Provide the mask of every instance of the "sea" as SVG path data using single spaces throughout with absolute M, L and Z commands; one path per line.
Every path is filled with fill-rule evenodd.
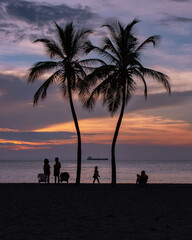
M 188 160 L 179 160 L 177 161 L 171 160 L 116 160 L 117 179 L 117 183 L 136 183 L 136 174 L 137 174 L 144 170 L 149 177 L 149 183 L 192 183 L 192 161 Z M 43 173 L 43 160 L 0 160 L 0 183 L 38 183 L 37 175 L 40 173 Z M 95 166 L 98 166 L 100 178 L 100 183 L 111 183 L 111 164 L 110 160 L 106 160 L 102 161 L 94 160 L 90 161 L 86 160 L 82 160 L 81 183 L 93 183 L 93 174 Z M 69 183 L 75 183 L 76 175 L 76 161 L 72 160 L 61 160 L 61 172 L 68 172 L 70 175 Z M 54 160 L 50 161 L 51 171 L 51 175 L 50 182 L 53 183 L 54 182 L 53 171 Z

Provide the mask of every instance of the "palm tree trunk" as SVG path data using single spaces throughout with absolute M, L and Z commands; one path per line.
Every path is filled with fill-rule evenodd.
M 118 135 L 119 131 L 123 116 L 125 107 L 125 87 L 124 85 L 123 92 L 123 96 L 121 109 L 118 121 L 116 127 L 112 143 L 111 152 L 111 160 L 112 176 L 112 184 L 113 186 L 116 185 L 116 167 L 115 152 L 115 148 Z
M 76 179 L 76 183 L 77 185 L 80 184 L 81 170 L 81 136 L 78 122 L 76 114 L 74 107 L 73 101 L 72 100 L 72 96 L 71 89 L 69 81 L 68 82 L 68 89 L 70 105 L 73 118 L 76 130 L 78 142 L 77 157 L 77 166 Z

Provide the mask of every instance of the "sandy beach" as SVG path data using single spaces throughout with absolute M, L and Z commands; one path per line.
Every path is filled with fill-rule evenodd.
M 140 240 L 160 239 L 173 240 L 192 239 L 192 185 L 188 184 L 150 184 L 146 187 L 139 187 L 133 184 L 118 184 L 114 189 L 108 184 L 83 184 L 78 187 L 73 184 L 62 184 L 58 185 L 52 184 L 48 185 L 44 184 L 0 184 L 0 191 L 1 195 L 0 202 L 0 229 L 0 239 L 5 240 L 12 240 L 16 239 L 23 240 L 38 240 L 42 239 L 51 240 L 101 239 Z

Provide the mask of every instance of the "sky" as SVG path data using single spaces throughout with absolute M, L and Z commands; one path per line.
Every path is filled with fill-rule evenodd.
M 67 22 L 73 21 L 76 28 L 91 28 L 95 31 L 90 38 L 98 47 L 106 30 L 100 27 L 110 19 L 116 18 L 124 25 L 130 23 L 135 17 L 141 20 L 136 26 L 136 34 L 141 41 L 152 35 L 161 35 L 161 40 L 157 48 L 149 47 L 145 49 L 142 59 L 143 65 L 165 73 L 169 76 L 172 89 L 170 97 L 163 86 L 147 78 L 148 90 L 148 100 L 144 99 L 142 87 L 138 83 L 138 89 L 127 105 L 117 142 L 116 151 L 116 158 L 124 160 L 192 160 L 192 154 L 192 25 L 192 0 L 96 0 L 73 0 L 69 1 L 61 0 L 48 0 L 44 1 L 36 0 L 0 0 L 0 131 L 0 160 L 17 159 L 31 160 L 36 159 L 41 160 L 46 157 L 52 160 L 56 155 L 61 159 L 76 159 L 77 139 L 69 103 L 63 99 L 57 85 L 52 86 L 48 91 L 47 97 L 43 102 L 39 102 L 37 106 L 33 107 L 33 96 L 42 83 L 42 79 L 37 79 L 34 84 L 28 84 L 27 79 L 28 70 L 38 61 L 49 60 L 41 43 L 33 43 L 36 39 L 44 37 L 55 39 L 56 35 L 54 22 L 57 22 L 63 28 Z M 119 111 L 112 117 L 108 114 L 107 108 L 98 101 L 94 109 L 90 112 L 83 108 L 81 103 L 75 95 L 74 102 L 82 136 L 83 160 L 89 156 L 98 157 L 110 157 L 110 149 Z

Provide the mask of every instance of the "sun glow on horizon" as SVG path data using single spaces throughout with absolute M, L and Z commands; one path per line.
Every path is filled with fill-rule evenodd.
M 182 120 L 175 120 L 167 118 L 163 118 L 162 116 L 151 116 L 138 113 L 128 113 L 130 114 L 125 114 L 121 125 L 117 141 L 117 144 L 127 144 L 144 145 L 148 144 L 153 145 L 188 145 L 192 143 L 192 127 L 190 123 Z M 56 146 L 60 146 L 68 144 L 77 144 L 77 138 L 75 134 L 76 133 L 74 123 L 72 122 L 61 123 L 48 126 L 45 128 L 37 129 L 30 132 L 51 132 L 50 139 L 42 140 L 37 140 L 29 139 L 27 140 L 17 139 L 17 135 L 20 131 L 16 129 L 5 129 L 1 128 L 0 132 L 16 132 L 15 139 L 4 138 L 0 139 L 0 148 L 10 150 L 17 150 L 50 149 Z M 111 144 L 118 117 L 118 116 L 112 117 L 87 119 L 79 120 L 79 124 L 82 138 L 82 143 L 103 144 Z M 54 133 L 58 132 L 63 132 L 63 139 L 54 139 Z M 65 134 L 69 132 L 69 135 Z
M 147 116 L 140 114 L 125 114 L 123 119 L 119 133 L 118 139 L 118 143 L 133 144 L 150 144 L 173 145 L 183 145 L 192 143 L 192 127 L 189 123 L 182 120 L 174 120 L 160 116 Z M 112 140 L 118 117 L 117 116 L 113 117 L 88 119 L 79 120 L 79 124 L 82 136 L 82 141 L 85 143 L 97 143 L 110 144 Z M 63 123 L 52 125 L 42 129 L 37 129 L 36 132 L 62 131 L 66 131 L 75 132 L 74 122 L 66 122 L 68 123 Z

